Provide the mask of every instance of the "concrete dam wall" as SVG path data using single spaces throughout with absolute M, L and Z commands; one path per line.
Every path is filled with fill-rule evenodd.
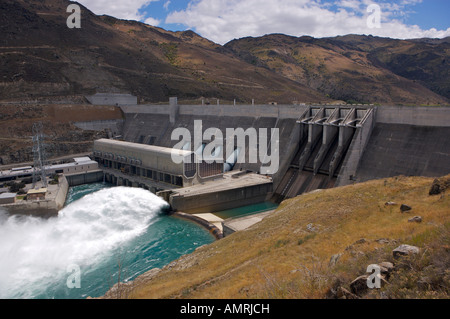
M 121 106 L 125 117 L 122 134 L 124 140 L 129 142 L 166 147 L 173 147 L 179 140 L 172 141 L 171 136 L 174 129 L 185 128 L 194 133 L 194 120 L 201 120 L 203 129 L 216 128 L 224 132 L 227 128 L 264 129 L 279 128 L 279 138 L 280 162 L 278 173 L 271 175 L 273 180 L 274 200 L 278 201 L 320 188 L 328 188 L 346 185 L 366 180 L 401 175 L 441 176 L 450 173 L 450 108 L 440 107 L 355 106 L 319 105 L 315 106 L 293 105 L 178 105 L 175 99 L 171 99 L 170 105 L 131 105 Z M 258 163 L 237 163 L 234 169 L 260 173 L 262 162 L 258 157 Z M 248 158 L 250 149 L 247 142 L 245 149 Z M 270 144 L 275 141 L 269 138 L 267 147 L 270 151 Z M 235 142 L 225 140 L 225 144 Z

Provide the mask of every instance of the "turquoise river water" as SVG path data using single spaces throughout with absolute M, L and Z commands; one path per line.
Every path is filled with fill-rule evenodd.
M 114 187 L 104 184 L 91 184 L 70 188 L 65 208 L 61 210 L 58 217 L 45 220 L 40 218 L 8 216 L 0 211 L 0 298 L 55 299 L 74 299 L 101 296 L 115 284 L 120 273 L 121 281 L 133 280 L 137 276 L 155 267 L 160 268 L 203 245 L 213 242 L 214 238 L 207 230 L 194 223 L 166 215 L 162 212 L 168 205 L 163 200 L 147 191 L 135 188 Z
M 168 208 L 168 204 L 154 194 L 138 188 L 114 187 L 108 184 L 98 183 L 70 188 L 65 207 L 59 213 L 58 217 L 48 219 L 20 216 L 9 216 L 0 210 L 0 299 L 22 298 L 31 299 L 76 299 L 102 296 L 118 281 L 119 274 L 122 281 L 129 281 L 153 268 L 160 268 L 203 245 L 213 242 L 214 238 L 206 229 L 192 222 L 166 215 L 164 211 Z M 223 219 L 251 214 L 275 208 L 275 204 L 264 203 L 216 213 Z

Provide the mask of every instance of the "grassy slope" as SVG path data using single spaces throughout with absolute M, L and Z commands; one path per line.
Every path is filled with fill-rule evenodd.
M 425 268 L 430 270 L 430 263 L 440 264 L 439 275 L 437 270 L 432 274 L 439 283 L 446 274 L 448 280 L 448 241 L 450 208 L 450 195 L 428 196 L 433 178 L 399 178 L 372 181 L 361 184 L 311 193 L 283 202 L 276 213 L 251 228 L 204 247 L 164 268 L 158 275 L 134 288 L 127 296 L 131 298 L 323 298 L 329 290 L 339 279 L 348 290 L 348 283 L 358 276 L 364 274 L 367 264 L 392 260 L 392 249 L 403 243 L 421 247 L 420 261 L 413 267 L 415 276 L 395 275 L 390 280 L 391 286 L 382 288 L 392 297 L 417 296 L 421 297 L 440 296 L 445 293 L 416 292 L 417 282 Z M 393 201 L 398 204 L 405 203 L 413 207 L 413 212 L 400 214 L 399 206 L 385 206 L 386 201 Z M 343 254 L 334 268 L 329 265 L 330 256 L 339 253 Z M 425 220 L 420 224 L 407 222 L 414 215 L 420 215 Z M 389 243 L 380 243 L 375 240 L 383 238 L 389 239 Z M 354 243 L 364 237 L 368 242 L 361 244 Z M 443 268 L 447 273 L 442 275 Z

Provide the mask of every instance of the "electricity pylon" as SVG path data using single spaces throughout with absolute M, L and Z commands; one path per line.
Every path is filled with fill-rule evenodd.
M 42 187 L 46 188 L 47 186 L 46 172 L 45 168 L 46 162 L 44 146 L 43 142 L 44 138 L 43 131 L 42 132 L 43 126 L 42 122 L 38 122 L 33 124 L 33 129 L 32 127 L 33 135 L 32 139 L 33 141 L 33 157 L 34 161 L 33 172 L 33 183 L 32 187 L 35 188 L 38 181 L 38 177 L 40 176 L 42 183 Z

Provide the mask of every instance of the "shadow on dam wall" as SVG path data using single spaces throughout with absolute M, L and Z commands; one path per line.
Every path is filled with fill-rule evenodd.
M 439 177 L 450 173 L 450 127 L 440 127 L 377 123 L 374 128 L 365 151 L 362 157 L 360 166 L 357 172 L 357 180 L 361 182 L 373 179 L 398 176 L 398 175 L 413 176 Z
M 193 136 L 195 120 L 202 120 L 203 130 L 214 127 L 225 133 L 227 128 L 268 128 L 279 128 L 280 169 L 273 177 L 275 200 L 279 201 L 317 189 L 330 188 L 367 180 L 401 175 L 434 176 L 442 176 L 450 173 L 450 108 L 442 107 L 406 107 L 384 106 L 375 107 L 359 106 L 291 106 L 287 105 L 271 106 L 246 105 L 242 106 L 191 106 L 177 105 L 176 114 L 172 113 L 171 106 L 151 105 L 122 107 L 125 117 L 123 128 L 123 139 L 130 142 L 167 147 L 172 147 L 180 141 L 171 141 L 172 131 L 177 128 L 187 128 Z M 248 170 L 259 173 L 261 162 L 250 164 L 236 164 L 235 170 Z M 329 124 L 340 127 L 337 131 L 332 128 L 324 128 Z M 340 120 L 343 125 L 333 125 Z M 248 142 L 245 150 L 248 157 Z M 303 115 L 310 112 L 310 117 Z

